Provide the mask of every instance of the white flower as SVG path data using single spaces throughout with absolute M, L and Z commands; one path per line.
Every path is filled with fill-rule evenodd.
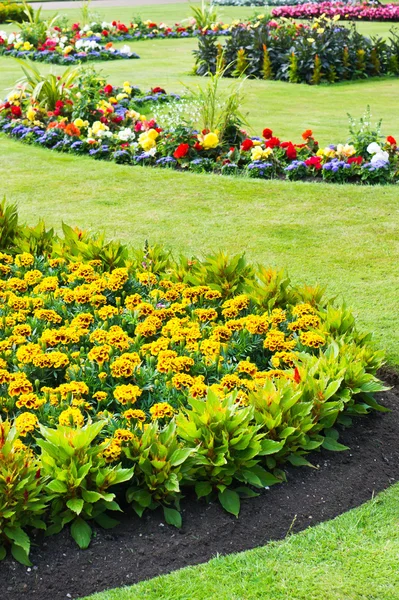
M 125 45 L 121 48 L 120 52 L 123 54 L 130 54 L 131 52 L 130 46 L 126 45 Z
M 380 151 L 380 152 L 375 153 L 370 162 L 374 166 L 380 162 L 383 162 L 388 163 L 389 161 L 389 156 L 388 152 L 384 151 Z
M 367 152 L 370 154 L 373 154 L 381 152 L 382 150 L 379 144 L 375 142 L 373 142 L 369 144 L 367 148 Z
M 135 133 L 129 128 L 124 128 L 119 131 L 118 136 L 117 136 L 119 140 L 127 142 L 127 141 L 134 140 L 135 138 Z

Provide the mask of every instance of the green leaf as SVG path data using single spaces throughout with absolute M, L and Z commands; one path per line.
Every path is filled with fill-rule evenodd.
M 193 448 L 181 448 L 183 449 L 178 449 L 173 452 L 170 458 L 170 462 L 171 466 L 176 466 L 181 464 L 196 450 Z
M 23 548 L 27 555 L 29 553 L 30 545 L 30 541 L 28 535 L 19 527 L 5 527 L 4 530 L 5 535 L 16 544 L 22 548 Z
M 300 455 L 292 454 L 286 458 L 293 466 L 307 466 L 313 468 L 317 468 Z
M 349 447 L 345 446 L 346 445 L 341 444 L 333 438 L 331 437 L 325 437 L 323 443 L 322 442 L 322 447 L 330 451 L 342 451 L 349 450 Z
M 110 529 L 114 527 L 120 523 L 118 520 L 114 519 L 106 514 L 102 513 L 96 516 L 95 520 L 102 528 L 106 529 Z
M 6 548 L 4 546 L 0 546 L 0 561 L 4 560 L 5 556 L 6 558 L 7 553 Z
M 280 442 L 275 441 L 266 439 L 267 440 L 262 440 L 261 443 L 262 450 L 259 455 L 269 455 L 277 452 L 283 448 L 285 442 L 284 441 Z
M 32 563 L 30 561 L 28 556 L 29 550 L 27 551 L 23 548 L 17 544 L 13 543 L 11 547 L 11 551 L 12 555 L 16 561 L 26 566 L 32 566 Z
M 195 484 L 195 491 L 198 499 L 205 496 L 208 496 L 212 491 L 212 485 L 208 482 L 204 482 L 200 481 Z
M 86 521 L 79 517 L 74 520 L 71 526 L 71 534 L 73 538 L 77 544 L 81 549 L 85 549 L 89 546 L 91 538 L 92 532 L 91 528 Z
M 67 507 L 72 511 L 78 515 L 80 514 L 83 508 L 84 504 L 84 500 L 82 499 L 76 498 L 72 498 L 66 502 Z
M 249 498 L 258 497 L 259 493 L 256 492 L 250 488 L 245 486 L 241 486 L 235 489 L 235 492 L 239 494 L 240 498 Z
M 63 493 L 67 492 L 67 487 L 65 483 L 61 481 L 57 480 L 53 480 L 47 485 L 47 489 L 48 489 L 53 492 L 59 493 Z
M 95 503 L 100 500 L 102 499 L 102 495 L 100 493 L 93 491 L 82 489 L 82 496 L 84 501 L 91 503 Z
M 218 497 L 221 504 L 224 509 L 228 512 L 238 517 L 240 509 L 240 498 L 238 494 L 234 491 L 227 488 L 223 492 L 219 492 Z
M 167 523 L 176 527 L 177 528 L 181 528 L 182 524 L 182 518 L 180 512 L 175 509 L 167 507 L 164 506 L 163 508 L 165 519 Z

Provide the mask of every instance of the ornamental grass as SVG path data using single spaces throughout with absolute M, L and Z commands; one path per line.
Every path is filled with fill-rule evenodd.
M 77 544 L 84 549 L 90 542 L 93 522 L 107 528 L 117 523 L 108 513 L 119 510 L 119 501 L 127 502 L 138 515 L 161 506 L 167 523 L 181 526 L 180 501 L 186 489 L 193 488 L 199 498 L 217 498 L 226 510 L 238 516 L 241 498 L 256 495 L 255 491 L 285 480 L 284 464 L 309 465 L 306 455 L 319 449 L 346 450 L 338 441 L 339 427 L 352 425 L 352 418 L 383 409 L 374 394 L 385 389 L 376 375 L 383 362 L 383 352 L 374 350 L 371 335 L 358 330 L 350 309 L 327 298 L 320 287 L 293 287 L 286 272 L 248 264 L 244 256 L 213 255 L 204 259 L 182 257 L 177 261 L 160 245 L 130 252 L 121 244 L 63 225 L 64 237 L 58 237 L 41 222 L 33 229 L 19 224 L 16 208 L 2 203 L 0 213 L 0 418 L 0 557 L 4 559 L 8 546 L 17 560 L 29 565 L 29 532 L 38 527 L 53 535 L 68 525 Z

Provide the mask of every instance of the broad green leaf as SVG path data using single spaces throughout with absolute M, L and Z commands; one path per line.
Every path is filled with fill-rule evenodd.
M 167 523 L 176 527 L 177 528 L 181 528 L 182 524 L 182 518 L 180 512 L 175 509 L 167 507 L 164 506 L 163 508 L 165 519 Z
M 195 483 L 195 491 L 198 499 L 199 498 L 209 495 L 212 491 L 212 485 L 208 482 L 200 482 L 202 481 Z
M 106 514 L 102 513 L 95 518 L 95 520 L 102 528 L 106 529 L 110 529 L 114 527 L 120 523 L 118 520 L 114 519 Z
M 27 551 L 23 548 L 15 543 L 13 543 L 11 547 L 11 551 L 12 555 L 16 561 L 26 566 L 32 566 L 32 564 L 29 559 L 28 552 L 29 554 L 29 550 Z
M 4 546 L 0 546 L 0 561 L 4 560 L 5 556 L 6 558 L 7 553 L 6 548 Z
M 66 502 L 67 507 L 72 511 L 78 515 L 80 514 L 83 508 L 84 504 L 84 499 L 72 498 Z
M 91 528 L 86 521 L 79 517 L 74 520 L 71 526 L 71 534 L 73 538 L 77 544 L 81 549 L 85 549 L 89 546 L 91 538 L 92 532 Z
M 346 445 L 341 444 L 333 438 L 331 437 L 325 437 L 323 442 L 322 447 L 330 451 L 342 451 L 349 450 L 349 447 L 345 446 Z
M 27 555 L 29 553 L 30 545 L 30 541 L 28 535 L 24 532 L 22 528 L 18 527 L 5 527 L 4 530 L 5 535 L 16 544 L 22 548 L 23 548 Z
M 300 455 L 292 454 L 286 458 L 293 466 L 307 466 L 313 468 L 317 468 L 309 462 L 304 458 Z
M 224 509 L 228 512 L 238 517 L 240 510 L 240 498 L 238 494 L 234 491 L 227 488 L 223 492 L 219 492 L 218 497 L 221 504 Z
M 269 455 L 277 452 L 283 448 L 285 442 L 283 441 L 279 442 L 272 440 L 262 440 L 261 443 L 262 451 L 261 449 L 260 455 Z
M 61 481 L 57 480 L 53 480 L 47 485 L 47 489 L 48 489 L 53 492 L 59 493 L 63 493 L 67 492 L 67 487 L 65 483 Z

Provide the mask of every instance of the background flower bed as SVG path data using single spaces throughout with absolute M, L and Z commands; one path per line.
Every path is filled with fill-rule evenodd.
M 205 37 L 199 38 L 199 48 L 194 53 L 196 57 L 196 74 L 203 75 L 215 71 L 220 56 L 226 66 L 225 75 L 238 77 L 243 75 L 265 79 L 279 79 L 293 83 L 305 83 L 316 85 L 323 82 L 334 83 L 338 81 L 359 79 L 387 74 L 397 76 L 399 72 L 399 52 L 398 33 L 393 29 L 388 40 L 360 35 L 354 26 L 347 28 L 337 24 L 338 16 L 332 20 L 322 17 L 310 26 L 286 21 L 279 23 L 263 16 L 246 25 L 241 24 L 231 30 L 231 35 L 222 47 L 216 40 Z
M 318 3 L 310 2 L 301 4 L 297 3 L 293 6 L 280 6 L 272 10 L 272 16 L 277 17 L 307 19 L 319 18 L 320 16 L 324 15 L 330 18 L 337 16 L 344 20 L 382 21 L 395 22 L 399 21 L 399 4 L 386 4 L 378 5 L 368 2 L 356 4 L 349 4 L 342 2 L 320 2 Z
M 108 528 L 114 522 L 104 511 L 118 509 L 111 486 L 120 498 L 124 494 L 137 513 L 163 505 L 166 521 L 179 526 L 181 521 L 178 511 L 182 487 L 194 487 L 198 497 L 217 495 L 225 510 L 238 515 L 240 498 L 255 494 L 249 486 L 263 487 L 285 479 L 281 466 L 287 460 L 294 465 L 307 464 L 303 455 L 321 446 L 331 450 L 344 450 L 333 427 L 336 421 L 350 426 L 350 415 L 366 414 L 371 409 L 383 410 L 372 396 L 384 386 L 374 377 L 384 358 L 370 346 L 371 337 L 357 331 L 351 311 L 324 298 L 320 287 L 293 288 L 284 272 L 249 266 L 243 257 L 214 256 L 202 261 L 196 258 L 175 260 L 160 247 L 145 248 L 129 257 L 125 246 L 64 226 L 65 238 L 58 238 L 40 222 L 35 229 L 18 226 L 14 207 L 2 205 L 2 245 L 16 254 L 1 253 L 2 291 L 1 368 L 2 416 L 15 421 L 13 430 L 7 420 L 1 426 L 0 444 L 3 494 L 1 533 L 5 547 L 10 543 L 15 558 L 26 563 L 30 544 L 23 527 L 47 528 L 48 534 L 57 532 L 70 522 L 72 535 L 82 548 L 90 542 L 90 519 Z

